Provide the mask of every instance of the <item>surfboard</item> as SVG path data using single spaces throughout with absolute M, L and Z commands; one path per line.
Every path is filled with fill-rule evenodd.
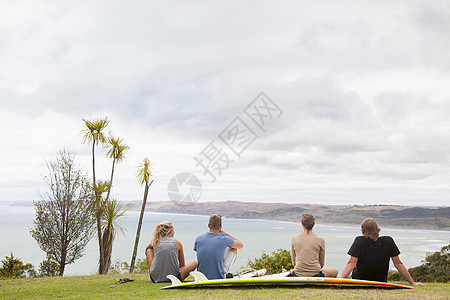
M 359 287 L 363 286 L 367 287 L 390 288 L 394 288 L 413 289 L 413 287 L 403 285 L 384 282 L 350 279 L 319 277 L 285 277 L 284 273 L 264 276 L 260 277 L 245 278 L 235 277 L 228 279 L 221 279 L 209 280 L 202 272 L 194 271 L 189 273 L 194 277 L 195 281 L 182 283 L 178 278 L 172 275 L 167 275 L 167 278 L 170 279 L 172 284 L 161 288 L 161 289 L 182 288 L 195 288 L 221 286 L 234 287 L 242 286 L 285 285 L 341 285 Z
M 253 270 L 247 273 L 242 274 L 238 273 L 237 275 L 233 276 L 233 278 L 245 278 L 260 277 L 264 275 L 268 271 L 265 269 L 261 269 L 259 270 Z

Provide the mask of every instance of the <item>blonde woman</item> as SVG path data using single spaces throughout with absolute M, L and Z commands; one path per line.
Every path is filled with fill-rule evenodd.
M 166 276 L 169 275 L 173 275 L 177 277 L 182 281 L 188 276 L 190 272 L 196 269 L 197 265 L 197 261 L 192 261 L 187 264 L 185 264 L 184 254 L 182 245 L 179 241 L 174 239 L 174 232 L 173 223 L 165 221 L 155 226 L 151 243 L 146 248 L 145 252 L 149 269 L 150 278 L 154 283 L 162 282 L 171 282 Z
M 352 279 L 360 279 L 386 282 L 391 258 L 395 267 L 411 285 L 427 285 L 420 282 L 415 282 L 399 258 L 400 251 L 391 236 L 379 236 L 380 228 L 374 218 L 367 218 L 362 222 L 361 227 L 362 236 L 356 237 L 348 252 L 350 258 L 343 271 L 340 277 L 346 278 L 351 274 Z

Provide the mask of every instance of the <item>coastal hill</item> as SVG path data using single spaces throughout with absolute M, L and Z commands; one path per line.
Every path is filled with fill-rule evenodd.
M 216 213 L 228 218 L 277 220 L 280 221 L 299 222 L 303 213 L 310 213 L 314 215 L 316 219 L 316 223 L 339 224 L 348 224 L 359 225 L 366 218 L 371 217 L 376 219 L 380 226 L 412 228 L 430 229 L 437 230 L 450 230 L 450 207 L 422 207 L 406 206 L 384 205 L 327 205 L 305 204 L 268 203 L 231 201 L 219 202 L 205 202 L 191 203 L 162 201 L 164 202 L 147 202 L 146 211 L 153 212 L 188 214 L 199 215 L 208 215 Z M 124 208 L 128 210 L 135 210 L 139 211 L 141 208 L 141 201 L 132 201 L 128 202 L 124 202 Z

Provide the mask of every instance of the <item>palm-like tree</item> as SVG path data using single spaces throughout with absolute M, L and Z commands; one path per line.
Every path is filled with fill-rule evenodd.
M 99 211 L 101 216 L 101 220 L 102 220 L 103 212 L 105 208 L 106 204 L 105 197 L 104 199 L 103 194 L 107 192 L 109 188 L 110 184 L 110 182 L 106 180 L 98 180 L 97 183 L 97 191 L 99 195 L 100 199 L 101 200 L 97 203 L 96 204 L 95 208 L 96 214 L 98 210 Z M 101 225 L 100 228 L 102 227 Z
M 144 213 L 148 195 L 149 188 L 153 182 L 153 179 L 150 183 L 150 177 L 152 176 L 150 166 L 150 161 L 146 157 L 143 162 L 138 166 L 138 171 L 136 177 L 140 185 L 144 185 L 144 193 L 142 205 L 137 230 L 134 248 L 131 262 L 130 267 L 130 273 L 132 273 L 134 269 L 135 261 L 137 253 L 138 246 L 143 218 Z
M 122 210 L 122 206 L 116 199 L 112 199 L 107 201 L 104 208 L 102 216 L 102 220 L 104 221 L 102 228 L 103 234 L 103 239 L 102 239 L 105 256 L 104 267 L 104 274 L 108 273 L 111 263 L 112 246 L 115 238 L 118 231 L 122 232 L 123 235 L 125 235 L 124 228 L 123 224 L 118 219 L 124 215 L 125 215 L 126 211 Z
M 107 195 L 105 199 L 105 202 L 109 200 L 110 193 L 113 180 L 114 172 L 115 168 L 115 164 L 118 163 L 122 162 L 125 158 L 125 151 L 129 149 L 129 146 L 123 144 L 123 139 L 117 138 L 112 137 L 114 136 L 109 136 L 104 146 L 104 148 L 108 150 L 106 154 L 108 158 L 112 159 L 112 164 L 110 180 L 110 185 L 107 191 Z
M 110 182 L 106 180 L 98 180 L 97 183 L 97 191 L 99 195 L 100 199 L 100 201 L 96 202 L 94 207 L 95 211 L 96 214 L 100 214 L 101 218 L 101 226 L 100 226 L 102 234 L 102 244 L 103 254 L 104 256 L 101 264 L 99 260 L 99 271 L 98 269 L 99 274 L 105 274 L 107 273 L 106 266 L 106 261 L 107 251 L 105 248 L 104 233 L 103 233 L 105 225 L 105 210 L 107 206 L 107 202 L 103 196 L 108 190 L 110 186 Z
M 101 196 L 99 193 L 96 182 L 95 165 L 95 146 L 99 143 L 104 143 L 106 139 L 104 132 L 105 128 L 108 126 L 109 122 L 108 117 L 103 119 L 96 119 L 92 121 L 87 120 L 83 119 L 86 128 L 82 130 L 83 138 L 83 142 L 92 143 L 92 159 L 93 181 L 93 186 L 95 197 L 96 206 L 97 208 L 95 213 L 96 217 L 97 225 L 97 230 L 99 245 L 99 264 L 100 262 L 99 270 L 99 274 L 103 274 L 104 266 L 104 253 L 102 240 L 101 223 L 102 209 L 101 200 Z
M 114 172 L 116 163 L 119 163 L 125 159 L 125 151 L 129 149 L 129 146 L 123 144 L 123 139 L 115 138 L 111 135 L 107 139 L 103 147 L 107 150 L 106 157 L 112 159 L 112 164 L 111 171 L 110 180 L 107 185 L 105 190 L 107 194 L 103 201 L 105 205 L 105 209 L 110 211 L 108 212 L 104 211 L 103 217 L 107 212 L 110 217 L 113 212 L 109 206 L 111 205 L 109 199 L 113 181 L 114 176 Z M 103 259 L 104 259 L 103 265 L 104 269 L 102 270 L 101 274 L 107 274 L 111 263 L 112 241 L 108 240 L 105 240 L 105 228 L 103 231 L 103 241 L 104 255 Z M 109 233 L 110 232 L 107 228 L 106 232 Z M 109 237 L 106 235 L 107 239 Z

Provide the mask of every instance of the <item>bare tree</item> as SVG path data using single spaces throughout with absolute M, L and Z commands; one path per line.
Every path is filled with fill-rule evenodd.
M 59 276 L 64 274 L 65 266 L 72 263 L 77 259 L 82 257 L 85 246 L 93 236 L 93 227 L 95 223 L 95 219 L 93 213 L 93 205 L 95 196 L 92 193 L 92 189 L 85 174 L 75 165 L 75 154 L 64 150 L 59 152 L 59 156 L 54 161 L 47 164 L 49 172 L 49 176 L 44 177 L 50 190 L 45 196 L 41 196 L 41 201 L 35 202 L 36 218 L 34 222 L 34 227 L 29 231 L 42 249 L 59 264 Z

